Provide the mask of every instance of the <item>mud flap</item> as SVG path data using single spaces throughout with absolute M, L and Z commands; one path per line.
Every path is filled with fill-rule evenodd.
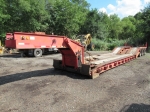
M 63 67 L 61 65 L 62 61 L 60 60 L 53 60 L 53 67 L 56 69 L 61 69 Z
M 91 70 L 90 65 L 82 64 L 82 67 L 80 68 L 80 72 L 83 76 L 84 75 L 90 76 L 90 72 Z

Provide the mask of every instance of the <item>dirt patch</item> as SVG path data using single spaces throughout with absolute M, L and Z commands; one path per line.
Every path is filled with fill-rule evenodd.
M 55 58 L 61 59 L 61 55 L 57 53 L 57 54 L 44 55 L 44 56 L 39 58 L 35 58 L 31 57 L 21 58 L 19 54 L 7 55 L 0 57 L 0 111 L 3 112 L 42 112 L 40 111 L 49 112 L 128 112 L 137 111 L 137 112 L 141 110 L 146 112 L 150 112 L 150 67 L 150 54 L 148 53 L 144 56 L 125 64 L 110 70 L 102 74 L 97 78 L 93 80 L 81 75 L 64 71 L 58 70 L 53 70 L 53 59 Z M 95 55 L 105 53 L 107 52 L 93 52 L 89 52 Z

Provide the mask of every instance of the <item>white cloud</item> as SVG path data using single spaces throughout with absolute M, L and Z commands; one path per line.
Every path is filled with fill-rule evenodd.
M 110 4 L 106 7 L 109 9 L 113 11 L 117 10 L 116 9 L 116 7 L 111 4 Z
M 146 4 L 150 2 L 150 0 L 144 0 L 145 5 Z
M 106 10 L 106 13 L 107 11 L 109 15 L 111 14 L 115 14 L 114 13 L 119 15 L 119 17 L 122 17 L 120 18 L 125 17 L 130 15 L 134 15 L 142 9 L 143 9 L 145 3 L 150 2 L 150 0 L 116 0 L 117 5 L 114 5 L 110 4 L 106 7 L 108 8 L 102 8 Z
M 99 12 L 107 13 L 107 10 L 105 8 L 101 8 L 100 7 Z

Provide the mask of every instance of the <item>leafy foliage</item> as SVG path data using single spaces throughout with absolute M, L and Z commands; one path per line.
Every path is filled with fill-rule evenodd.
M 138 46 L 136 45 L 142 44 L 147 41 L 150 45 L 150 4 L 141 11 L 134 16 L 130 16 L 120 19 L 117 14 L 110 15 L 100 12 L 96 9 L 89 10 L 90 4 L 85 0 L 0 0 L 0 36 L 0 40 L 5 40 L 5 34 L 8 32 L 20 31 L 25 32 L 43 31 L 49 34 L 53 33 L 59 35 L 65 35 L 71 38 L 75 37 L 77 35 L 90 33 L 93 38 L 93 42 L 98 50 L 111 50 L 116 46 L 120 46 L 126 43 L 126 42 L 133 45 Z

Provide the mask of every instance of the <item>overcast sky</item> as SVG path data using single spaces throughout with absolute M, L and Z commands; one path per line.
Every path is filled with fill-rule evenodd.
M 106 12 L 108 15 L 116 13 L 114 14 L 116 14 L 121 18 L 131 15 L 134 15 L 146 6 L 148 2 L 149 4 L 150 0 L 86 0 L 87 2 L 91 4 L 91 7 L 89 8 L 97 8 L 99 11 Z

